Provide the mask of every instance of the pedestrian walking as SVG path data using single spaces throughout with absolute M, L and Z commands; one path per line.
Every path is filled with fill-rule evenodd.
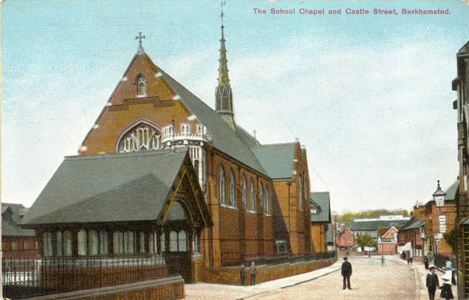
M 426 270 L 428 270 L 429 266 L 429 261 L 427 256 L 425 255 L 423 259 L 424 265 Z
M 241 263 L 240 269 L 240 273 L 241 285 L 244 286 L 245 286 L 246 281 L 245 283 L 246 275 L 245 264 L 243 263 Z
M 345 291 L 346 287 L 350 290 L 351 290 L 350 278 L 352 274 L 352 266 L 347 257 L 343 257 L 344 261 L 342 264 L 341 269 L 341 274 L 343 277 L 343 288 Z
M 446 273 L 450 275 L 451 280 L 451 284 L 455 285 L 456 283 L 456 282 L 452 266 L 452 262 L 450 258 L 448 256 L 446 259 L 445 269 Z
M 437 274 L 435 272 L 436 267 L 434 265 L 430 265 L 429 267 L 429 271 L 431 271 L 427 274 L 426 281 L 426 286 L 428 291 L 429 297 L 430 300 L 434 300 L 435 298 L 435 294 L 436 290 L 439 286 L 439 282 Z
M 455 299 L 454 298 L 452 291 L 451 283 L 450 282 L 451 278 L 449 274 L 449 272 L 442 277 L 443 281 L 443 284 L 441 288 L 441 292 L 440 297 L 447 300 L 451 299 Z
M 250 272 L 251 278 L 251 285 L 255 285 L 256 283 L 256 279 L 257 271 L 254 260 L 251 264 Z

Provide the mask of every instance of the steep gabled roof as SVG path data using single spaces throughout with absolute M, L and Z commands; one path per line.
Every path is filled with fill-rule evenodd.
M 311 222 L 313 223 L 320 222 L 322 223 L 327 222 L 327 223 L 331 222 L 330 200 L 330 193 L 328 192 L 313 192 L 310 196 L 312 202 L 313 202 L 320 207 L 320 208 L 316 214 L 311 214 Z
M 188 158 L 187 149 L 183 150 L 146 152 L 80 157 L 66 157 L 37 199 L 24 219 L 23 224 L 28 225 L 34 225 L 54 223 L 74 223 L 134 221 L 157 220 L 171 193 L 177 175 Z
M 248 140 L 245 133 L 241 133 L 236 129 L 231 128 L 222 118 L 219 114 L 164 71 L 160 69 L 163 78 L 170 87 L 180 98 L 180 99 L 187 107 L 208 130 L 212 138 L 213 146 L 223 152 L 249 166 L 259 172 L 267 175 L 262 166 L 247 143 Z
M 271 144 L 261 145 L 255 146 L 251 148 L 258 160 L 261 164 L 266 172 L 267 175 L 273 179 L 284 179 L 291 178 L 293 175 L 294 162 L 297 143 L 285 143 L 283 144 Z

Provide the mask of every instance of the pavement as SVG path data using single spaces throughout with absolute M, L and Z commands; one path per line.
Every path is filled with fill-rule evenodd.
M 245 287 L 230 285 L 202 283 L 190 284 L 185 284 L 185 299 L 193 300 L 206 299 L 289 299 L 387 299 L 411 299 L 418 300 L 429 299 L 425 284 L 427 271 L 422 262 L 414 262 L 411 266 L 394 254 L 394 256 L 385 256 L 385 264 L 381 265 L 381 256 L 373 256 L 369 258 L 365 256 L 351 256 L 350 260 L 353 266 L 352 285 L 353 290 L 342 290 L 342 279 L 339 271 L 342 263 L 342 258 L 332 265 L 315 271 Z M 453 293 L 456 299 L 456 287 L 453 285 Z M 441 276 L 445 273 L 437 271 L 442 284 Z M 440 290 L 437 290 L 436 298 L 439 299 Z
M 203 283 L 189 284 L 185 284 L 185 299 L 195 300 L 210 299 L 252 299 L 256 297 L 277 293 L 283 289 L 305 283 L 310 281 L 340 270 L 342 262 L 338 261 L 330 266 L 309 272 L 293 276 L 261 283 L 254 286 L 241 286 L 218 284 Z

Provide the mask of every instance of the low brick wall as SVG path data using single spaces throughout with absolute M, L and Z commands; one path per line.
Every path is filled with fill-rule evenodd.
M 28 298 L 25 300 L 57 300 L 61 299 L 74 300 L 112 300 L 116 299 L 123 300 L 144 300 L 148 299 L 155 300 L 169 300 L 184 299 L 184 281 L 181 276 L 167 278 L 147 281 L 129 284 L 120 285 L 100 288 L 75 291 L 71 292 Z
M 257 268 L 256 283 L 259 283 L 296 275 L 319 269 L 333 264 L 337 259 L 335 258 L 330 259 L 318 260 L 306 262 L 288 263 L 276 265 L 262 265 L 256 266 Z M 208 270 L 206 269 L 203 277 L 205 282 L 237 285 L 241 285 L 240 272 L 240 267 L 224 267 L 218 269 Z M 249 268 L 246 268 L 246 283 L 250 283 L 250 275 Z

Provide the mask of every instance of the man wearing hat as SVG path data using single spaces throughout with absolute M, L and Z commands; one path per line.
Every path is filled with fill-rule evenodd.
M 434 300 L 435 298 L 435 294 L 436 290 L 439 286 L 439 282 L 437 274 L 435 272 L 436 267 L 433 264 L 429 266 L 429 271 L 431 271 L 427 274 L 426 281 L 426 286 L 429 294 L 429 298 L 430 300 Z
M 347 257 L 346 256 L 343 258 L 344 260 L 343 264 L 342 262 L 341 270 L 341 274 L 343 277 L 343 289 L 345 290 L 347 285 L 349 290 L 351 289 L 350 282 L 350 277 L 352 274 L 352 266 Z

